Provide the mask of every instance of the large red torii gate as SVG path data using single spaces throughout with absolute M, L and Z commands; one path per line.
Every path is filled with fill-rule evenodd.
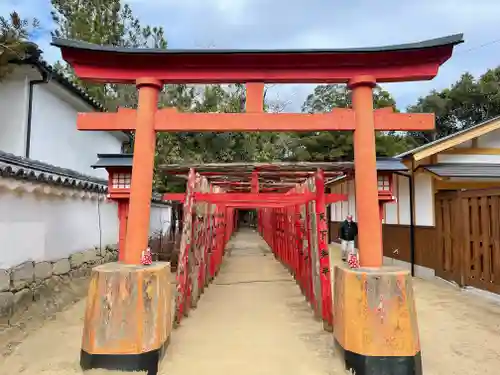
M 78 128 L 82 130 L 135 130 L 135 145 L 130 196 L 130 206 L 124 263 L 101 266 L 94 270 L 89 296 L 89 304 L 99 300 L 102 291 L 95 289 L 99 285 L 106 285 L 113 280 L 118 286 L 136 279 L 139 286 L 148 280 L 164 280 L 168 271 L 166 266 L 160 264 L 147 268 L 139 266 L 141 253 L 147 246 L 150 201 L 152 189 L 156 131 L 285 131 L 354 130 L 354 144 L 359 234 L 360 260 L 363 268 L 357 272 L 337 267 L 335 289 L 335 338 L 342 350 L 347 366 L 360 373 L 372 374 L 375 368 L 395 366 L 405 363 L 418 373 L 419 347 L 410 281 L 407 273 L 382 268 L 382 242 L 379 215 L 375 153 L 375 130 L 429 130 L 433 128 L 433 115 L 391 113 L 386 110 L 373 110 L 372 88 L 378 83 L 423 80 L 432 79 L 437 73 L 440 65 L 450 58 L 454 46 L 462 42 L 462 34 L 416 43 L 384 47 L 333 50 L 233 51 L 202 50 L 188 51 L 136 49 L 96 45 L 68 40 L 55 39 L 52 44 L 61 48 L 63 58 L 70 63 L 80 78 L 101 82 L 135 84 L 139 92 L 138 110 L 120 110 L 115 114 L 78 114 Z M 353 109 L 336 109 L 327 114 L 263 114 L 263 83 L 347 83 L 352 92 Z M 158 96 L 165 83 L 238 83 L 247 83 L 246 114 L 217 114 L 179 113 L 174 109 L 157 110 Z M 82 352 L 83 357 L 93 357 L 94 363 L 109 363 L 114 356 L 160 353 L 167 339 L 163 323 L 146 335 L 134 325 L 124 336 L 123 328 L 113 325 L 108 326 L 106 335 L 95 336 L 92 332 L 103 328 L 93 318 L 96 309 L 108 307 L 99 306 L 87 311 L 83 342 L 92 342 Z M 149 302 L 134 300 L 137 306 L 131 306 L 129 301 L 114 299 L 113 309 L 123 314 L 124 309 L 141 322 L 150 317 Z M 168 302 L 162 284 L 149 282 L 151 297 L 162 306 Z M 361 304 L 380 299 L 384 313 L 391 315 L 392 319 L 377 320 L 378 309 Z M 344 291 L 361 290 L 359 298 L 343 299 Z M 394 293 L 399 288 L 406 299 L 403 305 Z M 119 334 L 120 329 L 121 340 L 119 345 L 110 338 Z M 403 344 L 396 346 L 387 344 L 391 339 Z M 349 319 L 344 319 L 344 311 L 349 311 Z M 371 361 L 379 361 L 377 366 L 370 365 Z M 192 205 L 189 198 L 184 207 Z

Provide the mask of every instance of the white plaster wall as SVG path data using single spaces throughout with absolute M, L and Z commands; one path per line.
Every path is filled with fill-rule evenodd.
M 398 224 L 398 202 L 396 201 L 397 202 L 386 203 L 384 206 L 384 218 L 383 223 L 390 224 Z M 397 200 L 399 199 L 397 195 L 398 183 L 398 175 L 394 174 L 392 175 L 394 187 L 393 188 L 393 194 L 396 198 Z
M 394 174 L 394 194 L 397 198 L 397 202 L 385 204 L 385 208 L 384 223 L 393 224 L 410 225 L 410 193 L 409 178 Z M 415 214 L 416 218 L 415 225 L 434 226 L 434 197 L 432 183 L 432 179 L 429 175 L 417 174 L 415 177 Z M 352 214 L 355 221 L 356 219 L 355 181 L 351 180 L 331 187 L 331 193 L 339 193 L 348 194 L 348 201 L 344 202 L 338 202 L 331 205 L 331 221 L 343 221 L 348 214 Z
M 151 204 L 150 223 L 150 235 L 156 234 L 160 234 L 165 235 L 167 234 L 171 224 L 171 207 L 165 205 Z
M 432 177 L 426 174 L 414 174 L 415 192 L 415 203 L 414 207 L 415 213 L 415 224 L 422 226 L 434 226 L 434 196 L 432 182 Z
M 355 183 L 355 181 L 354 180 L 350 180 L 345 184 L 347 185 L 346 194 L 348 194 L 347 208 L 347 212 L 345 214 L 340 220 L 344 220 L 348 214 L 352 215 L 353 216 L 353 220 L 356 221 L 357 214 L 356 207 Z
M 9 268 L 29 260 L 35 261 L 54 260 L 66 257 L 73 253 L 101 246 L 116 244 L 118 237 L 118 228 L 117 207 L 113 202 L 95 199 L 85 199 L 74 197 L 60 197 L 30 193 L 17 193 L 11 190 L 1 189 L 0 197 L 0 268 Z
M 500 130 L 496 130 L 491 132 L 490 132 L 478 138 L 478 147 L 483 148 L 500 148 Z
M 500 164 L 500 155 L 471 155 L 449 154 L 442 154 L 437 156 L 438 163 L 489 163 Z
M 7 269 L 27 261 L 51 261 L 67 257 L 76 252 L 118 243 L 118 235 L 119 223 L 117 213 L 117 205 L 101 196 L 101 200 L 97 200 L 98 194 L 92 194 L 93 198 L 67 197 L 57 197 L 53 195 L 40 194 L 9 190 L 0 188 L 0 269 Z M 150 235 L 157 234 L 161 229 L 165 235 L 169 229 L 171 206 L 152 204 L 150 223 Z
M 343 221 L 349 210 L 353 208 L 353 215 L 355 215 L 355 199 L 354 194 L 350 194 L 347 201 L 342 201 L 331 204 L 331 221 Z M 336 185 L 332 186 L 331 191 L 332 193 L 343 194 L 347 194 L 349 189 L 348 182 L 343 182 Z
M 439 154 L 437 160 L 441 163 L 500 163 L 500 155 L 475 155 L 445 154 Z M 477 143 L 477 147 L 482 148 L 500 148 L 500 130 L 496 130 L 482 136 L 478 138 Z M 457 148 L 468 148 L 472 146 L 472 141 L 467 141 L 457 146 Z
M 31 151 L 30 158 L 73 170 L 96 177 L 107 178 L 107 172 L 102 169 L 95 170 L 89 167 L 97 161 L 97 153 L 121 153 L 122 140 L 107 132 L 88 132 L 78 131 L 76 127 L 77 108 L 61 97 L 55 94 L 58 87 L 50 87 L 58 83 L 50 83 L 46 85 L 38 85 L 34 87 L 31 141 Z
M 409 225 L 411 216 L 410 215 L 410 187 L 409 178 L 403 176 L 397 175 L 397 197 L 398 201 L 397 205 L 399 212 L 399 224 L 405 225 Z
M 0 150 L 17 155 L 23 156 L 25 151 L 25 142 L 27 118 L 28 87 L 27 78 L 22 79 L 6 79 L 0 83 Z
M 472 141 L 469 140 L 457 145 L 458 146 L 454 146 L 457 148 L 470 148 L 472 145 Z

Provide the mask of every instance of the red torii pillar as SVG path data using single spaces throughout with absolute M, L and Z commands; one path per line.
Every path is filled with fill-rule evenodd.
M 159 93 L 163 86 L 162 82 L 153 78 L 143 78 L 137 80 L 136 84 L 139 95 L 136 123 L 141 125 L 136 128 L 134 144 L 135 150 L 133 160 L 130 195 L 130 203 L 128 220 L 126 238 L 126 245 L 123 261 L 128 264 L 140 264 L 142 250 L 146 249 L 148 244 L 151 198 L 153 183 L 154 159 L 156 142 L 155 121 Z

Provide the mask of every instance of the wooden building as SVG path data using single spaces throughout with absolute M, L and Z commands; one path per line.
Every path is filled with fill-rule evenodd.
M 386 204 L 383 217 L 384 262 L 411 268 L 416 276 L 427 278 L 437 276 L 456 283 L 461 286 L 469 286 L 500 293 L 500 116 L 396 156 L 409 168 L 406 172 L 398 171 L 392 174 L 395 202 Z M 356 218 L 356 203 L 354 184 L 355 176 L 339 179 L 330 185 L 331 192 L 348 194 L 349 200 L 331 205 L 331 240 L 335 240 L 339 224 L 349 212 Z

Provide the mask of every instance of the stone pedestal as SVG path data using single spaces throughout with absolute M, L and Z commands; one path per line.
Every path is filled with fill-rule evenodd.
M 417 320 L 412 284 L 412 279 L 408 271 L 393 267 L 351 269 L 344 266 L 337 266 L 335 270 L 334 297 L 334 336 L 337 349 L 348 370 L 352 370 L 359 375 L 378 375 L 382 374 L 415 375 L 422 375 L 422 370 Z
M 170 264 L 165 262 L 156 262 L 149 266 L 124 264 L 114 262 L 95 267 L 92 271 L 86 309 L 80 362 L 82 369 L 102 368 L 112 370 L 137 371 L 146 371 L 150 374 L 155 374 L 168 342 L 172 327 L 171 314 L 171 301 Z

